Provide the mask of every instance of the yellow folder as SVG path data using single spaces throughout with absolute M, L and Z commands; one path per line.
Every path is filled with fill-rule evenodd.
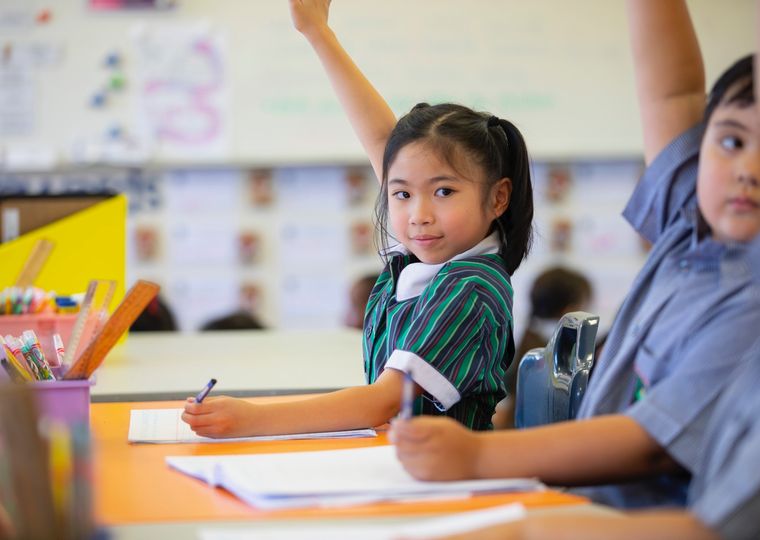
M 26 261 L 40 239 L 50 240 L 54 244 L 49 257 L 34 282 L 35 286 L 62 294 L 80 293 L 85 291 L 91 279 L 115 280 L 117 285 L 114 298 L 122 299 L 125 289 L 125 257 L 127 200 L 125 195 L 116 195 L 68 216 L 28 232 L 16 239 L 0 245 L 0 289 L 14 284 Z

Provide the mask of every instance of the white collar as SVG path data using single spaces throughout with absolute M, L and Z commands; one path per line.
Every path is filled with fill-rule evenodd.
M 396 301 L 403 301 L 420 295 L 425 288 L 444 265 L 451 261 L 481 255 L 498 253 L 500 246 L 498 232 L 494 232 L 472 248 L 455 256 L 447 262 L 436 264 L 428 264 L 421 262 L 411 263 L 403 268 L 398 278 L 396 289 Z M 408 250 L 401 243 L 387 248 L 386 253 L 394 253 L 409 254 Z

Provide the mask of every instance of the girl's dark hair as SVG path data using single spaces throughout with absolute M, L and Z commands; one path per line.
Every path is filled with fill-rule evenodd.
M 724 72 L 713 85 L 708 97 L 704 115 L 705 123 L 709 120 L 716 108 L 723 104 L 736 104 L 743 108 L 755 104 L 754 87 L 754 54 L 750 54 L 738 60 Z
M 387 248 L 388 231 L 387 227 L 388 211 L 387 193 L 389 168 L 402 148 L 411 143 L 422 141 L 456 169 L 457 159 L 464 155 L 479 165 L 484 173 L 486 181 L 484 192 L 487 196 L 498 181 L 506 176 L 513 183 L 508 209 L 494 221 L 493 228 L 498 230 L 500 239 L 500 254 L 504 260 L 508 273 L 513 274 L 529 252 L 532 240 L 533 200 L 529 158 L 525 142 L 519 130 L 509 121 L 459 105 L 447 103 L 432 106 L 422 102 L 399 120 L 389 137 L 383 157 L 382 186 L 375 208 L 378 242 L 381 247 Z

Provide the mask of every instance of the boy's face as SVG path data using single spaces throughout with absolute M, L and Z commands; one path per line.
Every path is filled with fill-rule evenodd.
M 493 191 L 487 204 L 483 204 L 484 181 L 478 167 L 462 162 L 458 172 L 435 152 L 422 142 L 414 142 L 402 148 L 388 170 L 388 204 L 389 218 L 395 237 L 422 262 L 430 264 L 442 263 L 473 247 L 485 238 L 493 220 L 505 210 L 508 204 L 511 185 L 508 180 L 503 180 Z
M 709 225 L 715 239 L 722 242 L 749 242 L 760 232 L 760 118 L 754 105 L 729 104 L 717 106 L 710 119 L 702 142 L 697 187 L 699 207 L 703 216 Z

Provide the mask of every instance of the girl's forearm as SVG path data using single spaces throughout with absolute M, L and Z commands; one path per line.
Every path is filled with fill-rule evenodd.
M 486 478 L 501 477 L 537 477 L 547 483 L 559 485 L 590 485 L 624 480 L 674 470 L 676 466 L 659 445 L 633 420 L 622 415 L 614 415 L 587 420 L 561 423 L 538 428 L 478 434 L 478 445 L 477 476 Z
M 383 154 L 387 140 L 396 123 L 395 115 L 383 98 L 371 84 L 341 45 L 330 27 L 324 26 L 312 32 L 306 36 L 321 62 L 356 134 L 366 151 L 377 176 L 381 179 Z
M 251 417 L 250 432 L 262 435 L 330 431 L 375 427 L 389 421 L 398 412 L 398 398 L 384 397 L 384 393 L 372 385 L 349 388 L 300 400 L 260 405 L 257 413 Z

